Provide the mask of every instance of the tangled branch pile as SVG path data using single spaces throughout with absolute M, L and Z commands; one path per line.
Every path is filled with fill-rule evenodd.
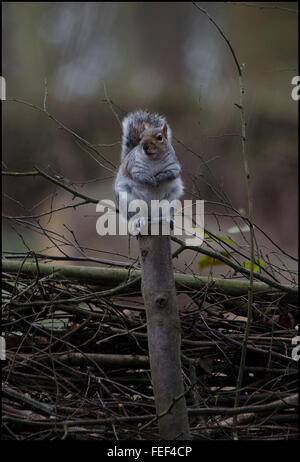
M 6 341 L 6 360 L 3 367 L 2 407 L 3 411 L 2 438 L 13 440 L 93 439 L 159 439 L 148 359 L 146 317 L 140 290 L 140 275 L 124 269 L 97 268 L 98 284 L 88 276 L 89 267 L 77 267 L 77 273 L 67 277 L 67 270 L 46 271 L 47 264 L 13 262 L 3 259 L 3 335 Z M 232 439 L 233 420 L 235 415 L 239 439 L 297 439 L 297 362 L 292 359 L 292 338 L 296 336 L 296 300 L 294 294 L 271 290 L 254 290 L 253 317 L 248 343 L 239 407 L 234 408 L 237 378 L 247 312 L 247 294 L 239 288 L 235 294 L 208 280 L 195 279 L 192 285 L 176 276 L 182 331 L 182 363 L 192 435 L 194 439 Z

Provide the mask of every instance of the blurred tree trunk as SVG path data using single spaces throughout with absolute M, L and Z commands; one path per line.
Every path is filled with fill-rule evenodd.
M 184 388 L 181 368 L 180 353 L 181 338 L 180 323 L 177 306 L 175 285 L 172 262 L 170 236 L 139 236 L 139 241 L 142 264 L 142 289 L 147 316 L 148 341 L 151 372 L 157 415 L 166 414 L 158 420 L 160 434 L 161 438 L 166 440 L 183 439 L 191 439 L 185 397 L 181 396 L 184 392 Z

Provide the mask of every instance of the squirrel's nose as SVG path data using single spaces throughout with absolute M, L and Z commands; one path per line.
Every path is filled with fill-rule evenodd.
M 149 154 L 151 150 L 151 143 L 149 143 L 145 142 L 144 144 L 143 142 L 143 148 L 146 154 Z

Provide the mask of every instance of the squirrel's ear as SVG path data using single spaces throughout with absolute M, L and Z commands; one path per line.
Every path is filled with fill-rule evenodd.
M 163 126 L 163 127 L 162 131 L 165 138 L 167 138 L 167 132 L 168 126 L 167 128 L 167 123 L 165 122 Z
M 149 128 L 149 124 L 145 122 L 143 122 L 141 126 L 141 132 L 142 132 Z

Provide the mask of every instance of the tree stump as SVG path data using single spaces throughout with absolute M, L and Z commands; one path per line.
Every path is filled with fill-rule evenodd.
M 148 342 L 152 381 L 157 415 L 163 415 L 158 420 L 160 438 L 167 440 L 174 440 L 191 439 L 185 398 L 180 356 L 181 336 L 180 322 L 176 299 L 176 293 L 171 253 L 171 241 L 169 235 L 145 236 L 138 236 L 142 266 L 142 291 L 146 310 L 147 320 Z

